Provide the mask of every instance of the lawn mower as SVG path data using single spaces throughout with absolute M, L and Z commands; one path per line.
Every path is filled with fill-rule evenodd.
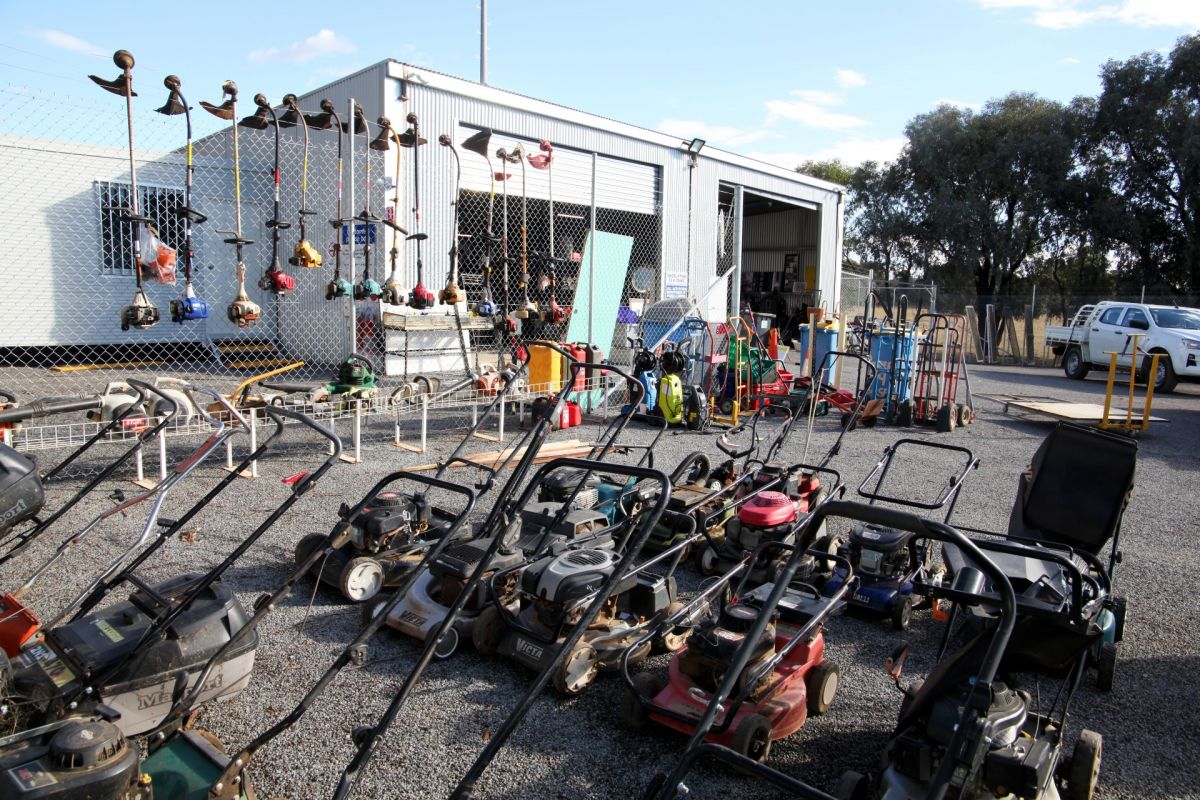
M 446 536 L 452 515 L 395 493 L 383 493 L 355 520 L 350 542 L 322 561 L 313 573 L 319 582 L 336 586 L 347 600 L 358 603 L 370 600 L 384 589 L 398 586 L 418 564 L 424 563 L 426 553 Z M 464 450 L 475 438 L 476 433 L 497 414 L 518 382 L 511 379 L 500 389 L 450 455 L 439 465 L 434 477 L 443 478 L 447 469 L 457 465 L 474 468 L 486 473 L 486 480 L 475 487 L 481 495 L 490 489 L 498 472 L 505 468 L 519 450 L 520 443 L 507 451 L 507 457 L 498 465 L 477 464 L 463 457 Z M 296 563 L 303 563 L 324 538 L 321 534 L 309 534 L 298 542 L 295 549 Z M 469 529 L 454 533 L 459 540 L 471 536 Z M 517 374 L 523 374 L 528 365 L 526 360 L 518 367 Z M 527 444 L 531 441 L 528 433 L 521 441 Z
M 1073 574 L 1082 570 L 1083 578 L 1107 586 L 1094 621 L 1102 635 L 1091 643 L 1087 664 L 1096 668 L 1096 686 L 1103 691 L 1112 690 L 1116 667 L 1117 645 L 1123 637 L 1127 613 L 1127 599 L 1111 592 L 1117 565 L 1122 559 L 1118 541 L 1123 514 L 1133 489 L 1138 445 L 1133 438 L 1069 423 L 1060 423 L 1035 451 L 1029 471 L 1020 474 L 1017 497 L 1009 521 L 1007 541 L 1034 546 L 1044 559 L 1067 557 L 1071 566 L 1048 563 L 1000 563 L 1018 591 L 1027 593 L 1052 591 L 1066 596 Z M 1104 549 L 1109 549 L 1107 564 L 1100 559 Z M 980 534 L 989 531 L 966 529 Z
M 757 762 L 767 760 L 773 742 L 791 735 L 803 726 L 809 715 L 824 714 L 832 705 L 840 679 L 840 666 L 825 658 L 824 621 L 840 607 L 845 591 L 827 598 L 800 573 L 805 558 L 825 554 L 821 551 L 804 552 L 803 545 L 813 542 L 802 521 L 795 526 L 801 545 L 768 542 L 745 556 L 728 571 L 704 583 L 698 596 L 647 634 L 663 636 L 668 630 L 686 642 L 671 658 L 667 681 L 652 673 L 630 674 L 629 668 L 636 646 L 645 647 L 645 640 L 636 641 L 622 656 L 621 667 L 627 690 L 619 705 L 621 720 L 630 727 L 641 728 L 651 720 L 700 740 L 720 743 Z M 780 579 L 753 596 L 745 592 L 754 562 L 776 548 L 785 552 Z M 711 704 L 723 709 L 720 723 L 713 717 L 700 727 Z M 736 577 L 738 583 L 732 593 L 727 589 Z
M 926 679 L 904 688 L 899 720 L 883 756 L 880 771 L 874 782 L 852 771 L 844 775 L 838 792 L 842 797 L 919 798 L 1022 798 L 1026 800 L 1056 800 L 1063 796 L 1091 800 L 1095 789 L 1102 744 L 1100 736 L 1084 729 L 1069 757 L 1063 751 L 1069 703 L 1079 685 L 1090 648 L 1102 635 L 1098 621 L 1108 587 L 1105 575 L 1087 576 L 1067 557 L 1039 547 L 1007 541 L 969 540 L 940 523 L 925 522 L 925 535 L 939 534 L 954 579 L 930 581 L 928 592 L 952 604 L 952 617 L 961 609 L 990 616 L 994 621 L 947 657 L 948 628 L 939 662 Z M 997 681 L 997 676 L 1008 668 L 1063 674 L 1063 683 L 1047 710 L 1042 709 L 1040 686 L 1034 694 L 1019 688 L 1009 676 Z M 889 671 L 899 688 L 907 645 L 902 645 L 889 660 Z M 903 527 L 915 531 L 922 522 L 910 519 Z M 889 527 L 902 527 L 882 518 L 873 521 Z M 1062 582 L 1046 580 L 1046 574 L 1058 575 Z
M 204 409 L 200 412 L 207 423 L 215 429 L 195 450 L 179 461 L 168 475 L 141 494 L 123 500 L 95 517 L 77 533 L 63 541 L 47 561 L 32 573 L 20 587 L 11 592 L 0 593 L 0 648 L 10 657 L 16 657 L 22 648 L 41 628 L 40 620 L 26 604 L 25 596 L 33 586 L 49 569 L 93 531 L 114 517 L 126 515 L 130 509 L 152 499 L 153 503 L 139 537 L 99 575 L 89 591 L 121 569 L 122 564 L 148 541 L 157 524 L 162 506 L 172 489 L 239 430 L 244 430 L 245 421 L 227 404 L 226 409 L 237 417 L 244 427 L 226 426 L 225 422 L 211 416 Z M 69 614 L 81 597 L 68 606 L 49 624 L 51 628 Z M 188 386 L 190 390 L 206 392 L 215 399 L 223 399 L 214 391 Z
M 214 654 L 221 653 L 223 661 L 214 665 L 195 700 L 202 703 L 234 696 L 249 683 L 258 636 L 238 638 L 236 647 L 224 648 L 247 622 L 248 615 L 222 577 L 229 567 L 265 533 L 337 460 L 341 444 L 334 435 L 301 414 L 285 409 L 268 409 L 268 414 L 281 430 L 286 416 L 315 430 L 335 450 L 313 473 L 301 472 L 283 479 L 291 488 L 289 495 L 226 559 L 203 575 L 184 574 L 153 586 L 137 576 L 131 567 L 94 585 L 72 621 L 45 629 L 43 641 L 28 644 L 9 664 L 0 690 L 8 699 L 7 712 L 14 715 L 13 728 L 23 730 L 71 716 L 96 715 L 115 723 L 125 736 L 138 736 L 160 725 L 176 693 L 196 681 Z M 101 599 L 110 596 L 119 582 L 135 587 L 128 600 L 99 606 Z M 158 537 L 135 562 L 140 564 L 167 539 Z
M 34 481 L 28 478 L 27 465 L 16 462 L 14 475 L 0 501 L 0 507 L 8 506 L 6 521 L 0 528 L 0 547 L 8 548 L 0 556 L 0 567 L 19 555 L 33 541 L 51 527 L 102 482 L 110 477 L 136 452 L 171 422 L 176 410 L 174 401 L 163 391 L 136 379 L 130 379 L 129 384 L 137 394 L 137 400 L 116 411 L 108 422 L 101 425 L 96 433 L 51 470 L 40 476 L 39 485 L 44 485 L 65 474 L 69 466 L 77 461 L 98 442 L 110 440 L 115 434 L 131 431 L 135 434 L 130 446 L 96 474 L 81 488 L 46 518 L 38 518 L 32 503 L 42 495 L 30 486 Z M 70 412 L 102 406 L 103 400 L 98 396 L 60 400 L 39 401 L 0 412 L 0 422 L 15 422 L 50 414 Z M 138 414 L 151 396 L 157 397 L 165 414 L 153 421 Z M 24 520 L 33 523 L 20 531 L 13 528 Z
M 893 628 L 898 631 L 908 630 L 914 610 L 929 599 L 915 593 L 915 585 L 929 580 L 933 564 L 929 540 L 920 548 L 912 531 L 889 529 L 862 523 L 853 526 L 845 537 L 836 536 L 834 548 L 853 566 L 853 573 L 847 574 L 835 566 L 825 583 L 825 593 L 840 591 L 843 585 L 850 581 L 849 608 L 872 616 L 890 619 Z M 885 502 L 925 511 L 945 510 L 944 522 L 949 522 L 966 477 L 978 467 L 979 461 L 967 448 L 914 439 L 902 439 L 885 449 L 883 456 L 858 487 L 859 495 L 869 499 L 870 503 Z M 884 484 L 901 451 L 906 446 L 962 455 L 962 464 L 952 472 L 940 493 L 932 502 L 884 494 Z

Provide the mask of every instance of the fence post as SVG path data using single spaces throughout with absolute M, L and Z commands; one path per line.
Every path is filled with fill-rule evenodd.
M 1026 357 L 1025 361 L 1026 365 L 1032 366 L 1036 363 L 1034 335 L 1034 322 L 1033 318 L 1035 306 L 1031 304 L 1026 306 L 1024 333 L 1025 341 Z
M 986 342 L 986 363 L 991 364 L 996 364 L 996 342 L 997 338 L 996 333 L 996 308 L 994 304 L 988 303 L 985 308 Z

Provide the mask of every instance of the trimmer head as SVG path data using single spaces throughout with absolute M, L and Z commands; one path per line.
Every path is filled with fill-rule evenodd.
M 293 254 L 288 260 L 288 263 L 293 266 L 305 268 L 320 268 L 323 263 L 323 255 L 306 240 L 299 240 L 294 247 Z
M 131 328 L 144 329 L 151 327 L 160 321 L 161 315 L 159 310 L 152 304 L 143 290 L 138 288 L 131 303 L 123 308 L 121 314 L 121 327 L 125 332 Z

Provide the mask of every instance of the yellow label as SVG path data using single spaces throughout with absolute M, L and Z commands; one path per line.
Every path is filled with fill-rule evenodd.
M 108 622 L 104 620 L 100 620 L 94 623 L 98 630 L 112 642 L 117 643 L 123 640 L 124 636 Z

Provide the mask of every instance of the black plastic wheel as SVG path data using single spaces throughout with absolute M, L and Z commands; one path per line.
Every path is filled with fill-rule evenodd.
M 956 417 L 955 408 L 953 404 L 946 403 L 938 408 L 935 419 L 937 432 L 942 433 L 952 432 L 956 426 Z
M 1096 683 L 1097 688 L 1102 691 L 1111 691 L 1114 685 L 1117 657 L 1117 649 L 1115 643 L 1102 641 L 1096 661 L 1097 674 Z
M 627 687 L 622 693 L 618 708 L 619 717 L 622 723 L 628 727 L 635 729 L 643 728 L 649 722 L 649 711 L 638 699 L 632 690 Z M 665 682 L 657 675 L 650 673 L 640 673 L 632 677 L 632 681 L 638 693 L 643 697 L 653 700 L 665 687 Z
M 769 756 L 772 743 L 770 722 L 763 715 L 752 714 L 745 717 L 735 728 L 731 744 L 731 749 L 760 763 L 765 762 Z
M 1111 611 L 1115 618 L 1114 635 L 1114 642 L 1122 642 L 1126 623 L 1128 607 L 1128 601 L 1126 597 L 1122 596 L 1116 596 L 1112 598 Z
M 834 792 L 834 796 L 840 800 L 867 800 L 870 796 L 871 789 L 869 780 L 865 775 L 851 770 L 843 773 Z
M 825 660 L 806 675 L 807 707 L 810 715 L 822 715 L 830 709 L 840 684 L 840 668 L 836 662 Z
M 841 427 L 849 431 L 852 431 L 856 429 L 858 421 L 855 415 L 849 412 L 843 412 L 840 421 Z
M 476 618 L 472 631 L 472 643 L 477 652 L 487 655 L 495 655 L 504 631 L 504 623 L 497 608 L 492 603 L 488 603 Z
M 914 413 L 914 406 L 912 400 L 905 400 L 897 406 L 895 417 L 895 424 L 902 427 L 909 427 L 913 425 Z
M 392 598 L 386 594 L 379 594 L 362 604 L 362 622 L 364 627 L 373 622 Z
M 460 639 L 459 632 L 453 627 L 449 627 L 434 647 L 433 652 L 434 658 L 438 660 L 444 660 L 451 657 L 457 650 L 459 645 Z M 432 636 L 436 634 L 437 630 L 432 630 L 429 635 Z
M 1097 783 L 1102 753 L 1102 737 L 1094 731 L 1083 729 L 1072 753 L 1068 778 L 1068 788 L 1070 800 L 1092 800 Z
M 710 546 L 706 545 L 698 550 L 695 557 L 696 565 L 700 573 L 705 576 L 710 576 L 715 575 L 719 567 L 717 552 Z
M 302 537 L 296 545 L 294 551 L 294 563 L 298 566 L 306 561 L 314 551 L 321 547 L 326 538 L 323 534 L 312 533 Z

